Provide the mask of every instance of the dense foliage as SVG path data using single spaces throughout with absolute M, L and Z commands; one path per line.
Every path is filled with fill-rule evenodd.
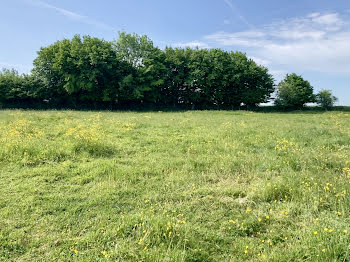
M 33 103 L 38 102 L 38 98 L 42 96 L 43 89 L 44 85 L 40 80 L 32 75 L 28 75 L 24 74 L 20 76 L 17 71 L 13 70 L 3 69 L 0 73 L 0 106 L 5 103 L 18 104 L 24 104 L 28 106 L 33 105 Z
M 34 61 L 34 68 L 31 75 L 20 75 L 13 71 L 3 71 L 0 75 L 0 102 L 6 104 L 31 105 L 45 105 L 53 107 L 124 107 L 128 108 L 150 106 L 158 106 L 196 108 L 236 108 L 243 104 L 247 106 L 254 106 L 263 102 L 267 102 L 274 90 L 274 81 L 267 68 L 258 65 L 241 52 L 228 52 L 218 49 L 206 49 L 174 48 L 168 47 L 162 50 L 154 46 L 152 41 L 148 37 L 135 34 L 120 33 L 117 41 L 110 42 L 93 37 L 76 35 L 70 40 L 66 38 L 40 50 L 37 57 Z
M 338 100 L 337 97 L 333 96 L 330 90 L 321 90 L 316 96 L 316 100 L 317 104 L 324 108 L 325 109 L 329 109 L 333 107 L 335 102 Z
M 71 40 L 66 40 L 59 41 L 48 47 L 42 49 L 38 52 L 38 56 L 34 61 L 34 75 L 43 80 L 46 84 L 48 91 L 45 95 L 45 99 L 55 104 L 66 103 L 71 104 L 105 102 L 113 102 L 118 101 L 119 89 L 119 85 L 127 75 L 130 67 L 126 62 L 116 59 L 116 54 L 112 44 L 106 41 L 86 36 L 82 37 L 76 36 Z
M 309 82 L 305 80 L 300 76 L 294 73 L 292 74 L 287 74 L 284 80 L 279 83 L 277 92 L 277 96 L 275 102 L 276 106 L 287 108 L 301 108 L 307 103 L 311 102 L 315 102 L 315 96 L 313 93 L 313 88 Z

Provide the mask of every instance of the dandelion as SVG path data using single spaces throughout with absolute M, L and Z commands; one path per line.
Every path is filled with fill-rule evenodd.
M 258 221 L 261 222 L 263 220 L 260 218 L 258 218 Z
M 288 214 L 288 211 L 286 211 L 282 210 L 281 212 L 280 210 L 280 213 L 286 215 L 284 216 L 288 216 L 289 212 Z
M 247 254 L 248 254 L 248 250 L 249 246 L 246 246 L 245 249 L 244 253 Z
M 326 249 L 325 249 L 320 250 L 324 253 L 325 251 L 326 253 Z
M 253 211 L 249 208 L 247 208 L 246 211 L 246 213 L 249 213 Z
M 101 254 L 106 258 L 108 258 L 108 254 L 107 251 L 102 251 Z
M 316 235 L 319 233 L 316 231 L 313 232 L 315 236 Z

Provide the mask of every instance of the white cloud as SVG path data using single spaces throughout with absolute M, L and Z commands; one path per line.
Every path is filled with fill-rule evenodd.
M 264 34 L 261 32 L 250 31 L 234 33 L 229 33 L 225 32 L 221 31 L 223 32 L 218 32 L 204 37 L 205 40 L 211 42 L 218 43 L 225 46 L 232 46 L 236 45 L 241 46 L 246 46 L 251 47 L 260 46 L 266 44 L 266 40 L 265 40 L 261 38 Z
M 251 55 L 260 59 L 271 61 L 269 65 L 273 67 L 303 71 L 311 71 L 346 74 L 350 74 L 350 19 L 349 15 L 342 16 L 337 13 L 329 13 L 323 14 L 317 13 L 313 13 L 306 16 L 284 20 L 263 26 L 257 29 L 231 33 L 232 32 L 217 32 L 204 37 L 205 42 L 213 46 L 221 46 L 235 48 L 244 48 Z
M 115 31 L 113 27 L 106 24 L 102 22 L 97 21 L 84 15 L 65 9 L 52 5 L 40 0 L 26 0 L 26 2 L 32 5 L 42 8 L 50 9 L 54 10 L 58 13 L 70 19 L 74 20 L 90 25 L 96 26 L 104 29 L 109 30 Z
M 337 13 L 329 13 L 331 14 L 320 15 L 312 17 L 312 19 L 313 21 L 322 25 L 337 25 L 342 24 L 342 22 Z
M 275 80 L 277 80 L 277 82 L 281 81 L 285 76 L 288 72 L 289 71 L 284 70 L 275 70 L 273 69 L 268 71 L 274 76 Z
M 187 47 L 194 48 L 198 48 L 196 47 L 204 49 L 205 48 L 209 48 L 209 45 L 207 43 L 198 41 L 191 41 L 193 42 L 179 43 L 174 44 L 175 47 L 180 47 L 184 48 Z
M 253 56 L 249 56 L 247 57 L 255 61 L 257 64 L 262 65 L 266 67 L 271 64 L 271 61 L 266 59 L 264 59 L 257 57 Z
M 318 12 L 314 12 L 314 13 L 309 14 L 307 17 L 311 18 L 316 17 L 322 15 Z
M 270 35 L 277 37 L 287 39 L 296 39 L 294 40 L 301 39 L 307 39 L 305 38 L 314 39 L 321 39 L 325 34 L 325 32 L 316 30 L 312 31 L 313 30 L 308 31 L 290 30 L 286 29 L 288 30 L 282 30 L 278 32 L 273 33 Z

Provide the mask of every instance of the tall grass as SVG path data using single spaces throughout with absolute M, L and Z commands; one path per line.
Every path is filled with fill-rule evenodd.
M 0 111 L 0 261 L 350 261 L 350 204 L 349 200 L 350 178 L 350 112 L 291 113 L 264 113 L 215 111 L 163 113 L 44 111 L 9 111 Z

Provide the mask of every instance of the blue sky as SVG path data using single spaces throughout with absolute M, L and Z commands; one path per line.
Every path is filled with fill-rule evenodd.
M 294 72 L 309 80 L 316 90 L 329 89 L 339 98 L 339 105 L 350 105 L 350 4 L 349 0 L 219 0 L 93 0 L 2 0 L 0 6 L 0 67 L 14 67 L 20 72 L 30 72 L 37 51 L 42 47 L 64 38 L 70 38 L 75 34 L 87 34 L 110 40 L 117 39 L 117 31 L 135 32 L 139 34 L 147 34 L 159 47 L 172 46 L 188 46 L 204 48 L 222 48 L 226 50 L 242 51 L 259 63 L 268 67 L 278 83 L 288 73 Z

